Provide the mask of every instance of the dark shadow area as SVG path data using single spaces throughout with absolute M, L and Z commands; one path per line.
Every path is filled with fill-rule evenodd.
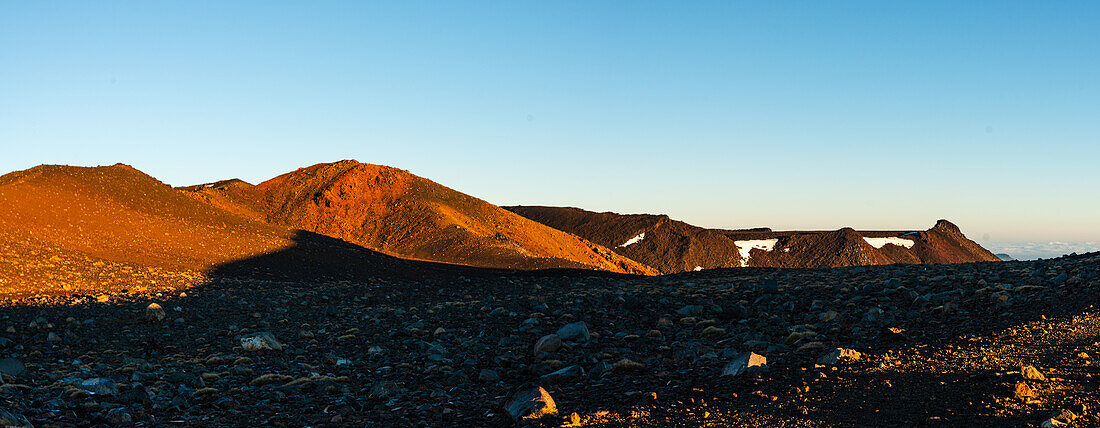
M 297 230 L 293 239 L 295 246 L 256 257 L 220 264 L 207 271 L 210 277 L 313 283 L 343 281 L 361 281 L 373 279 L 383 279 L 427 281 L 445 281 L 463 277 L 493 277 L 506 276 L 529 277 L 549 276 L 558 277 L 635 277 L 631 275 L 595 270 L 569 269 L 520 270 L 485 268 L 399 258 L 375 251 L 338 239 L 307 231 Z
M 702 424 L 681 411 L 690 403 L 708 403 L 697 412 L 756 414 L 785 421 L 807 420 L 828 426 L 1020 426 L 1035 422 L 1072 400 L 1097 400 L 1098 366 L 1074 363 L 1076 353 L 1096 348 L 1098 321 L 1077 336 L 1051 337 L 1053 346 L 1028 346 L 1027 339 L 1018 342 L 1027 355 L 1005 355 L 1005 367 L 958 365 L 895 372 L 874 370 L 884 353 L 934 352 L 949 349 L 972 349 L 960 357 L 981 358 L 973 347 L 1006 343 L 973 341 L 1046 318 L 1063 319 L 1094 310 L 1100 303 L 1100 269 L 1089 255 L 1048 261 L 921 266 L 905 265 L 834 269 L 735 269 L 650 278 L 582 270 L 520 271 L 475 268 L 399 259 L 320 235 L 300 232 L 292 248 L 219 266 L 210 272 L 211 282 L 170 296 L 119 296 L 104 304 L 85 299 L 74 305 L 3 308 L 0 328 L 13 327 L 3 352 L 26 363 L 26 370 L 0 388 L 0 406 L 28 417 L 36 426 L 109 424 L 124 411 L 134 420 L 213 426 L 361 426 L 365 424 L 445 426 L 510 425 L 499 404 L 519 384 L 539 382 L 555 397 L 561 413 L 627 412 L 638 406 L 659 406 L 650 415 L 683 418 L 686 425 Z M 766 353 L 771 370 L 763 377 L 719 378 L 727 350 L 757 350 L 743 340 L 701 335 L 704 326 L 678 323 L 680 309 L 689 305 L 721 305 L 725 310 L 699 315 L 732 334 L 745 324 L 749 333 L 764 332 L 771 323 L 804 324 L 813 300 L 828 299 L 835 289 L 814 291 L 810 285 L 852 286 L 847 296 L 861 295 L 855 310 L 829 334 L 829 344 L 865 351 L 869 358 L 818 377 L 812 366 L 823 351 L 796 352 L 798 344 Z M 985 406 L 1011 395 L 1009 378 L 997 373 L 1024 359 L 1075 383 L 1069 398 L 1050 385 L 1038 391 L 1045 404 L 999 416 Z M 964 313 L 940 314 L 883 290 L 883 279 L 897 277 L 914 288 L 925 281 L 937 293 L 965 290 L 950 296 Z M 576 321 L 584 321 L 596 336 L 542 356 L 531 351 L 538 339 Z M 975 291 L 999 283 L 1042 288 L 1016 292 L 1009 307 Z M 267 331 L 284 347 L 280 350 L 246 351 L 240 339 Z M 77 383 L 96 378 L 108 379 L 119 388 L 115 394 L 73 393 Z M 882 323 L 862 324 L 858 317 L 869 307 L 904 302 Z M 586 375 L 556 383 L 541 378 L 559 365 L 581 365 Z M 642 364 L 640 369 L 621 372 L 606 368 L 624 358 Z M 158 322 L 145 319 L 149 303 L 160 304 L 167 316 Z M 769 335 L 771 343 L 782 343 L 784 335 Z M 903 328 L 903 334 L 889 334 L 886 327 Z M 727 297 L 722 288 L 734 287 L 735 297 Z

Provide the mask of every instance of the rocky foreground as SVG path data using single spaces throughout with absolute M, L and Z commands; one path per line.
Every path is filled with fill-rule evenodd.
M 220 278 L 184 290 L 7 300 L 0 310 L 0 425 L 279 426 L 472 426 L 528 424 L 555 426 L 765 425 L 770 426 L 1100 426 L 1100 253 L 1046 261 L 937 265 L 905 265 L 804 270 L 750 268 L 708 271 L 664 277 L 593 276 L 575 272 L 458 277 L 438 280 L 292 283 Z

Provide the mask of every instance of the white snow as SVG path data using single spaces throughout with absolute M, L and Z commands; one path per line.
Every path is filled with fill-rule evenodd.
M 779 239 L 766 239 L 764 240 L 755 240 L 735 241 L 735 244 L 738 248 L 741 258 L 741 266 L 746 267 L 750 257 L 750 252 L 754 248 L 769 252 L 773 250 Z
M 644 239 L 645 235 L 644 231 L 636 236 L 630 239 L 618 247 L 625 247 L 636 243 Z
M 704 269 L 700 266 L 696 266 L 694 269 L 694 271 L 700 271 Z
M 916 244 L 913 240 L 896 237 L 874 238 L 870 238 L 864 237 L 864 240 L 869 244 L 875 248 L 881 248 L 888 244 L 893 244 L 907 248 L 911 248 Z

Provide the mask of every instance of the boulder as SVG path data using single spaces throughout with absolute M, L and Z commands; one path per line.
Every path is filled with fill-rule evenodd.
M 1044 375 L 1037 369 L 1033 366 L 1029 365 L 1021 366 L 1020 372 L 1023 379 L 1031 380 L 1044 381 L 1046 380 Z
M 93 394 L 100 395 L 113 396 L 118 395 L 119 391 L 117 384 L 112 380 L 108 378 L 91 378 L 83 381 L 79 384 L 80 388 Z
M 150 303 L 145 311 L 145 319 L 150 322 L 159 322 L 163 321 L 166 317 L 166 312 L 159 304 L 155 303 Z
M 33 426 L 27 418 L 20 414 L 13 413 L 3 409 L 0 409 L 0 426 L 5 427 L 34 428 Z
M 515 421 L 537 419 L 547 416 L 553 415 L 557 413 L 556 403 L 547 391 L 539 386 L 531 384 L 527 384 L 518 388 L 504 404 L 504 409 Z
M 858 360 L 862 357 L 860 352 L 851 349 L 841 348 L 836 348 L 820 358 L 819 362 L 823 364 L 836 364 L 843 360 L 847 361 Z
M 561 340 L 577 342 L 587 342 L 590 338 L 590 333 L 587 324 L 582 321 L 579 322 L 571 323 L 564 326 L 559 329 L 556 334 Z
M 725 366 L 722 372 L 721 376 L 737 376 L 745 372 L 766 369 L 767 360 L 764 356 L 751 352 L 746 352 L 739 355 L 732 361 Z
M 271 350 L 280 351 L 283 349 L 283 345 L 269 332 L 261 332 L 255 334 L 243 337 L 240 340 L 241 345 L 244 350 L 249 351 Z
M 542 352 L 554 352 L 561 348 L 562 344 L 561 338 L 556 334 L 552 334 L 541 337 L 535 344 L 534 349 L 535 353 Z
M 20 360 L 8 358 L 6 359 L 0 359 L 0 374 L 3 374 L 16 377 L 23 375 L 26 372 L 24 364 Z
M 546 382 L 553 383 L 557 383 L 584 376 L 585 372 L 581 366 L 577 365 L 572 365 L 542 376 L 541 379 Z

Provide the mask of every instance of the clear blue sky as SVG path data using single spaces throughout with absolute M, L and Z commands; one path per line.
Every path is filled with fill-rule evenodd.
M 567 205 L 621 212 L 660 212 L 704 226 L 799 228 L 928 228 L 939 217 L 953 220 L 975 239 L 1100 241 L 1100 2 L 691 2 L 297 2 L 0 2 L 0 172 L 49 163 L 86 165 L 128 163 L 170 184 L 185 185 L 238 176 L 254 183 L 304 165 L 348 158 L 400 167 L 497 204 Z

